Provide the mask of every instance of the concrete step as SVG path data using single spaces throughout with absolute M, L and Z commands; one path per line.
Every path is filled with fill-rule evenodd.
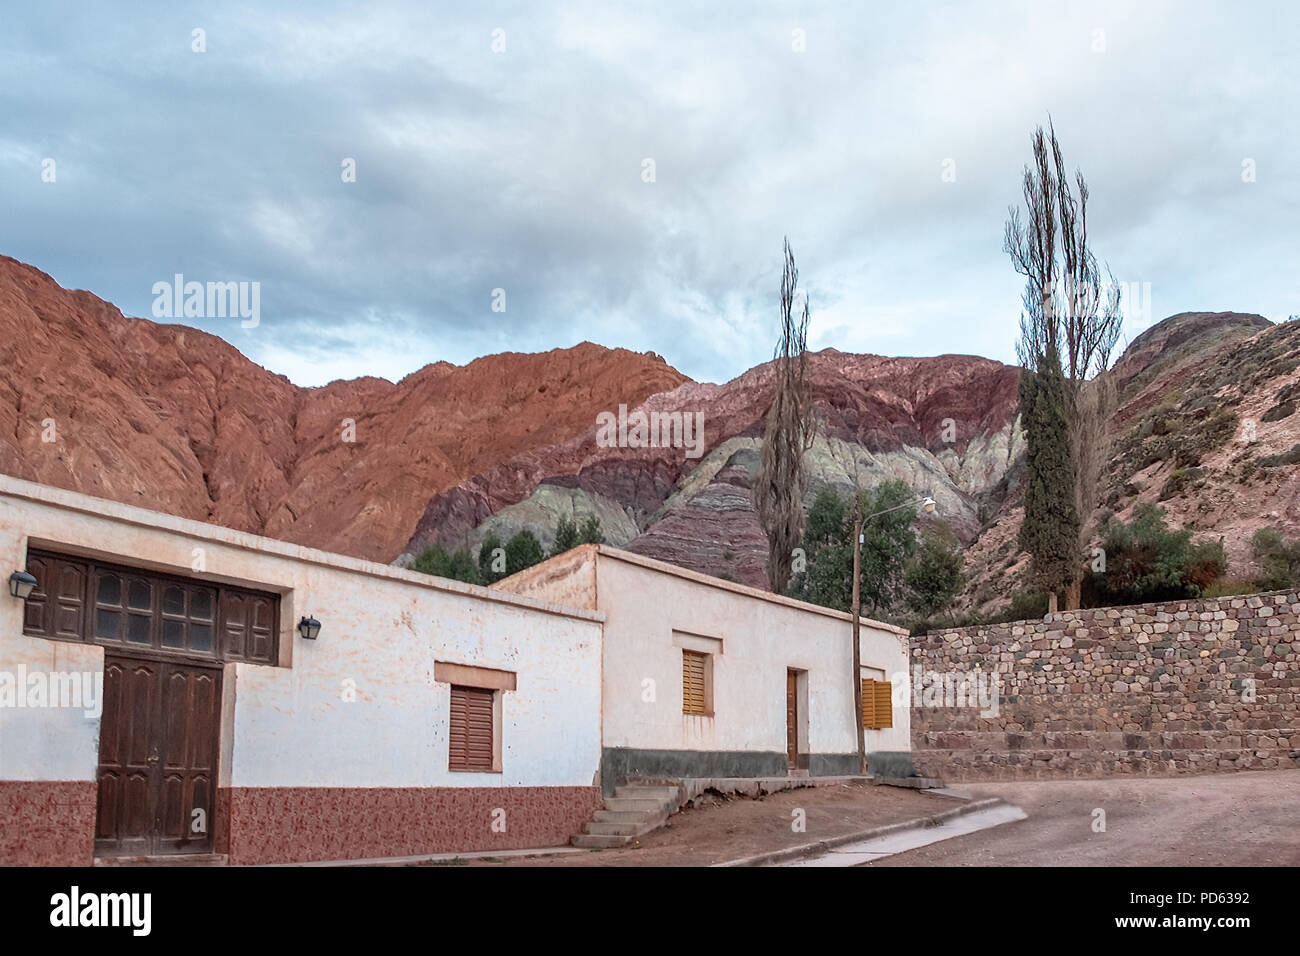
M 621 835 L 601 835 L 582 833 L 571 838 L 571 846 L 590 849 L 611 848 L 622 846 L 629 842 L 633 837 Z
M 680 796 L 679 788 L 668 786 L 640 785 L 629 784 L 616 787 L 614 793 L 615 797 L 622 797 L 642 799 L 656 799 L 668 801 L 676 801 Z
M 651 817 L 638 822 L 588 822 L 583 825 L 583 832 L 594 835 L 619 835 L 631 837 L 641 835 L 660 828 L 668 817 L 664 814 Z
M 925 777 L 888 777 L 878 776 L 873 779 L 873 784 L 916 789 L 940 789 L 944 787 L 943 781 L 939 778 Z
M 596 822 L 623 823 L 637 823 L 642 822 L 651 816 L 659 815 L 648 811 L 639 810 L 631 811 L 605 809 L 595 811 L 592 819 Z
M 605 809 L 613 811 L 634 811 L 651 812 L 670 811 L 674 808 L 672 804 L 665 800 L 624 797 L 612 797 L 605 800 Z

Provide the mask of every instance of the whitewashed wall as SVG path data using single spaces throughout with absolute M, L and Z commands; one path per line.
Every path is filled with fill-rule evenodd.
M 680 750 L 785 752 L 786 746 L 786 668 L 807 670 L 808 753 L 842 754 L 855 752 L 851 666 L 851 616 L 784 600 L 772 600 L 684 575 L 667 573 L 602 552 L 597 569 L 598 606 L 606 615 L 604 694 L 604 747 Z M 722 640 L 722 653 L 714 658 L 714 717 L 682 715 L 681 648 L 673 643 L 674 630 Z M 861 662 L 867 677 L 873 667 L 887 679 L 908 669 L 907 637 L 897 629 L 863 623 L 860 629 Z M 910 751 L 909 709 L 895 704 L 892 729 L 865 731 L 866 751 Z M 646 680 L 653 681 L 655 701 L 645 701 Z
M 452 582 L 0 476 L 0 558 L 4 577 L 23 566 L 29 544 L 185 575 L 201 554 L 206 578 L 281 592 L 281 667 L 230 663 L 225 670 L 221 786 L 429 787 L 434 786 L 592 786 L 600 761 L 601 615 Z M 0 780 L 94 780 L 97 768 L 99 723 L 75 711 L 0 709 Z M 517 673 L 517 690 L 503 692 L 502 773 L 472 774 L 447 772 L 448 685 L 434 682 L 434 661 L 510 670 Z M 0 601 L 0 670 L 27 667 L 102 671 L 104 649 L 22 636 L 22 604 L 6 592 Z M 294 627 L 304 613 L 317 617 L 324 624 L 317 642 L 301 640 Z M 350 679 L 357 701 L 343 700 Z

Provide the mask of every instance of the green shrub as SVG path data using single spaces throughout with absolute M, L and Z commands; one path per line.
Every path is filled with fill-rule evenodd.
M 1260 566 L 1262 572 L 1256 582 L 1261 590 L 1282 590 L 1300 586 L 1300 538 L 1290 541 L 1286 540 L 1278 529 L 1270 527 L 1257 530 L 1251 540 L 1252 555 Z
M 1198 427 L 1196 441 L 1198 447 L 1205 449 L 1219 447 L 1235 435 L 1239 424 L 1239 418 L 1235 413 L 1225 409 L 1221 409 L 1210 416 Z
M 1135 604 L 1199 597 L 1224 574 L 1227 568 L 1226 554 L 1221 542 L 1193 542 L 1191 529 L 1173 530 L 1167 527 L 1163 508 L 1148 502 L 1135 506 L 1131 523 L 1113 519 L 1103 528 L 1104 571 L 1090 571 L 1085 579 L 1084 606 Z
M 1002 611 L 981 619 L 972 618 L 956 627 L 979 624 L 994 624 L 1043 618 L 1048 612 L 1048 598 L 1046 592 L 1037 590 L 1015 592 L 1008 607 Z
M 422 552 L 416 559 L 413 565 L 413 569 L 420 572 L 473 584 L 483 584 L 479 570 L 467 547 L 451 553 L 440 545 L 433 545 Z
M 1176 468 L 1165 481 L 1159 493 L 1158 500 L 1163 501 L 1180 494 L 1184 490 L 1198 480 L 1204 477 L 1206 473 L 1206 469 L 1198 467 Z
M 524 529 L 515 534 L 505 546 L 506 574 L 511 575 L 540 563 L 546 557 L 539 540 L 530 530 Z
M 959 544 L 951 532 L 944 528 L 935 527 L 927 530 L 922 536 L 921 543 L 914 558 L 904 572 L 903 583 L 906 605 L 923 617 L 928 619 L 949 606 L 960 587 L 963 558 Z
M 566 516 L 562 516 L 557 524 L 554 541 L 551 551 L 552 556 L 563 554 L 580 543 L 578 527 L 572 519 Z

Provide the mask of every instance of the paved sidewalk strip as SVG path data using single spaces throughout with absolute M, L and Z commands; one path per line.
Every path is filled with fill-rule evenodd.
M 1001 805 L 949 819 L 936 826 L 910 829 L 831 849 L 822 856 L 779 864 L 783 866 L 812 867 L 852 867 L 934 843 L 1027 818 L 1027 814 L 1017 806 Z

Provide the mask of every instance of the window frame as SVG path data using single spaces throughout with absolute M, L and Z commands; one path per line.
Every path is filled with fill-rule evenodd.
M 502 688 L 478 687 L 466 684 L 450 684 L 448 703 L 448 773 L 502 773 L 501 751 L 502 747 L 501 720 Z M 458 750 L 455 745 L 457 712 L 456 697 L 458 693 L 489 697 L 488 717 L 490 721 L 491 751 L 487 765 L 468 764 L 469 749 L 467 745 L 462 755 L 465 761 L 457 765 Z M 468 743 L 468 725 L 463 731 Z M 467 722 L 469 717 L 467 710 L 465 717 Z
M 181 661 L 224 663 L 230 661 L 272 666 L 279 666 L 282 601 L 279 593 L 232 585 L 39 547 L 29 547 L 24 566 L 33 574 L 33 561 L 45 562 L 38 593 L 44 601 L 39 628 L 29 622 L 30 597 L 24 605 L 22 632 L 26 636 L 46 640 L 102 646 L 130 656 Z M 75 631 L 60 631 L 58 616 L 61 598 L 69 601 L 72 596 L 44 590 L 52 583 L 44 577 L 52 570 L 60 577 L 71 567 L 82 577 L 78 602 L 80 619 Z M 130 616 L 143 617 L 143 608 L 131 608 L 129 590 L 132 579 L 149 583 L 150 590 L 148 642 L 128 640 Z M 98 637 L 94 623 L 101 608 L 122 615 L 117 639 Z M 100 604 L 97 585 L 102 575 L 113 575 L 119 579 L 119 604 Z M 185 647 L 164 646 L 165 621 L 185 621 Z M 185 597 L 185 614 L 165 611 L 164 600 L 168 586 L 180 586 Z M 212 602 L 210 619 L 195 619 L 192 612 L 193 595 L 199 591 L 210 592 Z M 190 646 L 190 624 L 211 626 L 210 649 L 204 650 Z M 254 619 L 259 601 L 269 605 L 270 624 L 258 625 Z M 242 602 L 249 614 L 242 621 L 233 619 L 231 603 Z M 256 653 L 248 644 L 259 638 L 265 641 L 264 653 Z M 242 632 L 243 648 L 236 648 L 233 628 Z

